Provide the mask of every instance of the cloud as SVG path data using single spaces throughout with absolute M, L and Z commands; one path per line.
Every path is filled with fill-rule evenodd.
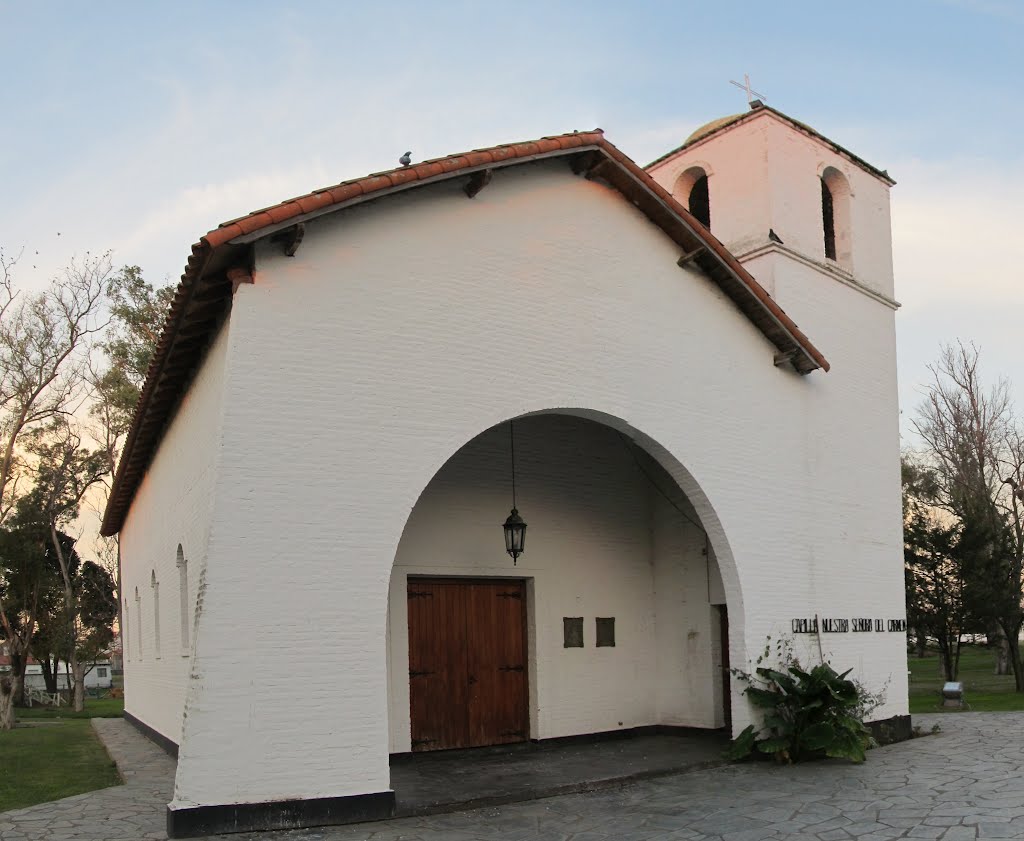
M 129 258 L 140 255 L 160 265 L 172 265 L 176 253 L 179 267 L 184 267 L 190 245 L 214 226 L 279 201 L 337 181 L 320 160 L 263 173 L 250 173 L 226 181 L 187 186 L 174 191 L 145 210 L 140 219 L 115 241 L 116 252 Z

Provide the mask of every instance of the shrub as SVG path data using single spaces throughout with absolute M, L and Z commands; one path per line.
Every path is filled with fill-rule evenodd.
M 867 714 L 881 703 L 881 697 L 869 694 L 858 682 L 849 678 L 850 670 L 839 675 L 827 662 L 805 671 L 793 657 L 788 645 L 783 642 L 778 647 L 782 664 L 776 669 L 758 666 L 753 675 L 734 669 L 735 676 L 748 683 L 745 694 L 754 705 L 764 710 L 763 727 L 749 726 L 735 739 L 726 755 L 734 760 L 744 758 L 756 752 L 773 755 L 777 761 L 790 763 L 803 759 L 824 756 L 863 762 L 867 748 L 873 745 L 873 739 L 863 720 Z

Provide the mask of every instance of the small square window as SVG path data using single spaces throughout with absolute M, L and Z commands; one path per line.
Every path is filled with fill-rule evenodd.
M 563 617 L 563 634 L 564 638 L 563 647 L 566 648 L 583 647 L 583 617 Z
M 97 667 L 97 677 L 102 678 L 107 678 L 107 669 L 104 667 Z
M 615 620 L 612 616 L 611 618 L 596 618 L 596 643 L 597 647 L 615 647 Z

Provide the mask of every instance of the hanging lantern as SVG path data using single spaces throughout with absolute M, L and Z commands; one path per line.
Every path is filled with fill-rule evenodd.
M 519 555 L 524 551 L 526 524 L 519 515 L 517 509 L 513 507 L 509 516 L 503 524 L 506 550 L 512 557 L 515 564 Z
M 514 448 L 514 426 L 510 421 L 510 446 L 512 473 L 512 498 L 513 506 L 510 514 L 503 524 L 506 551 L 513 558 L 514 566 L 519 556 L 524 552 L 526 524 L 520 516 L 516 507 L 515 463 Z

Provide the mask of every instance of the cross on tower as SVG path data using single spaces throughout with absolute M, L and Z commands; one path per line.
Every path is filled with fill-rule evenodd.
M 750 83 L 750 79 L 748 74 L 744 74 L 744 83 L 740 83 L 732 80 L 730 80 L 730 84 L 745 90 L 747 96 L 748 106 L 755 98 L 763 101 L 767 99 L 764 95 L 759 93 L 751 88 Z

